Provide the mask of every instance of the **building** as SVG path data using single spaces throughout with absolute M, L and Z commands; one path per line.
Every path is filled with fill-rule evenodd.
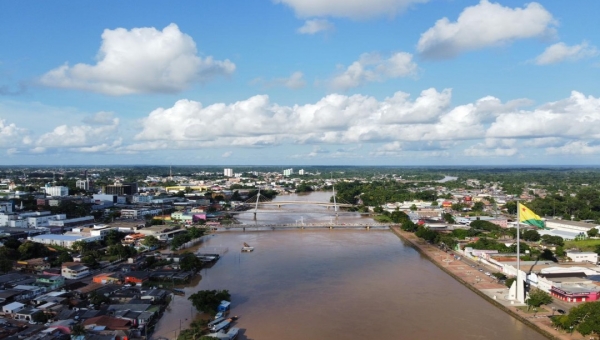
M 598 263 L 598 254 L 594 252 L 588 252 L 570 251 L 566 251 L 566 256 L 572 260 L 570 261 L 577 262 L 586 262 L 596 264 Z
M 234 177 L 233 169 L 229 168 L 225 168 L 224 171 L 224 176 L 227 177 Z
M 48 234 L 39 235 L 30 237 L 27 239 L 33 242 L 51 245 L 56 245 L 71 248 L 75 242 L 81 241 L 86 242 L 92 242 L 103 238 L 100 236 L 86 236 L 82 234 L 76 235 L 68 235 Z
M 88 191 L 90 190 L 90 183 L 89 179 L 85 179 L 83 180 L 77 180 L 76 183 L 76 187 L 83 190 Z
M 89 269 L 87 266 L 76 263 L 64 263 L 62 266 L 61 271 L 61 275 L 67 279 L 79 279 L 85 277 L 89 275 Z
M 128 219 L 141 219 L 148 215 L 153 216 L 157 215 L 162 211 L 159 209 L 139 208 L 141 209 L 121 209 L 121 218 Z M 138 196 L 133 196 L 136 197 L 140 197 Z
M 69 195 L 69 191 L 68 187 L 60 186 L 55 186 L 45 185 L 44 189 L 47 195 L 54 197 L 62 197 L 67 196 Z
M 286 176 L 290 176 L 294 174 L 293 168 L 289 168 L 291 169 L 287 169 L 283 170 L 283 175 Z
M 116 183 L 112 185 L 103 186 L 102 191 L 104 194 L 121 196 L 126 195 L 134 195 L 138 193 L 138 187 L 137 183 Z

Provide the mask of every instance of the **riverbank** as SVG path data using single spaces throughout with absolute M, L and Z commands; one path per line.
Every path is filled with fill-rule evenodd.
M 412 233 L 403 231 L 398 227 L 391 227 L 391 230 L 402 239 L 408 242 L 417 250 L 424 255 L 434 264 L 466 287 L 485 299 L 489 302 L 543 335 L 550 339 L 557 340 L 574 340 L 578 339 L 586 340 L 583 336 L 578 333 L 570 334 L 554 329 L 548 316 L 552 315 L 550 311 L 539 312 L 532 315 L 521 312 L 518 307 L 523 305 L 514 304 L 505 298 L 508 294 L 508 289 L 503 285 L 495 282 L 495 280 L 474 269 L 468 264 L 462 261 L 457 260 L 451 255 L 419 238 Z

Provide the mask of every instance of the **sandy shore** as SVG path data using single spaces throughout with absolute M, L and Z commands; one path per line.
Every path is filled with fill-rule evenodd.
M 549 311 L 539 312 L 535 314 L 528 313 L 526 314 L 517 308 L 524 304 L 515 304 L 511 301 L 506 299 L 508 295 L 508 288 L 473 268 L 468 263 L 463 260 L 455 260 L 453 256 L 417 237 L 412 233 L 403 231 L 398 227 L 392 227 L 391 230 L 400 237 L 411 244 L 420 252 L 429 258 L 433 263 L 467 287 L 488 301 L 539 332 L 550 339 L 571 340 L 585 340 L 587 339 L 577 332 L 570 334 L 563 331 L 554 329 L 548 316 L 553 314 Z

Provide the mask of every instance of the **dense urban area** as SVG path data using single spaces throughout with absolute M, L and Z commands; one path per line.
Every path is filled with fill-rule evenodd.
M 465 261 L 473 271 L 509 289 L 516 303 L 522 303 L 522 313 L 545 314 L 557 336 L 574 333 L 591 337 L 600 335 L 600 271 L 597 261 L 600 250 L 600 168 L 481 168 L 307 167 L 303 168 L 247 167 L 220 168 L 139 166 L 135 167 L 0 167 L 0 294 L 1 316 L 0 339 L 149 339 L 174 294 L 183 294 L 181 287 L 219 259 L 219 255 L 185 250 L 203 243 L 203 237 L 239 225 L 235 212 L 257 209 L 258 204 L 278 196 L 315 191 L 332 192 L 331 200 L 339 209 L 367 214 L 378 222 L 447 253 L 456 261 Z M 236 338 L 235 317 L 228 317 L 230 294 L 227 290 L 197 291 L 188 297 L 201 316 L 178 334 L 178 339 L 231 339 Z M 517 209 L 521 204 L 539 216 L 543 227 L 517 223 Z M 523 272 L 524 297 L 519 297 L 518 270 Z

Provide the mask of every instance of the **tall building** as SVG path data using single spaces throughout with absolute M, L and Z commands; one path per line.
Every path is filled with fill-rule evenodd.
M 293 174 L 294 172 L 293 173 L 293 168 L 289 168 L 291 169 L 286 169 L 283 171 L 283 175 L 285 176 L 289 176 Z
M 87 179 L 83 179 L 85 180 L 77 180 L 76 183 L 76 187 L 83 190 L 89 191 L 90 189 L 90 181 Z
M 299 175 L 304 175 L 305 174 L 305 170 L 304 169 L 300 169 L 298 172 Z
M 60 186 L 55 186 L 45 185 L 44 189 L 47 195 L 55 197 L 69 196 L 69 191 L 68 187 Z
M 127 195 L 133 195 L 137 193 L 138 193 L 138 187 L 137 183 L 117 183 L 114 185 L 110 185 L 104 186 L 102 190 L 104 194 L 113 195 L 120 195 L 118 196 Z
M 225 168 L 224 171 L 224 176 L 227 177 L 232 177 L 234 176 L 233 169 L 229 168 Z

